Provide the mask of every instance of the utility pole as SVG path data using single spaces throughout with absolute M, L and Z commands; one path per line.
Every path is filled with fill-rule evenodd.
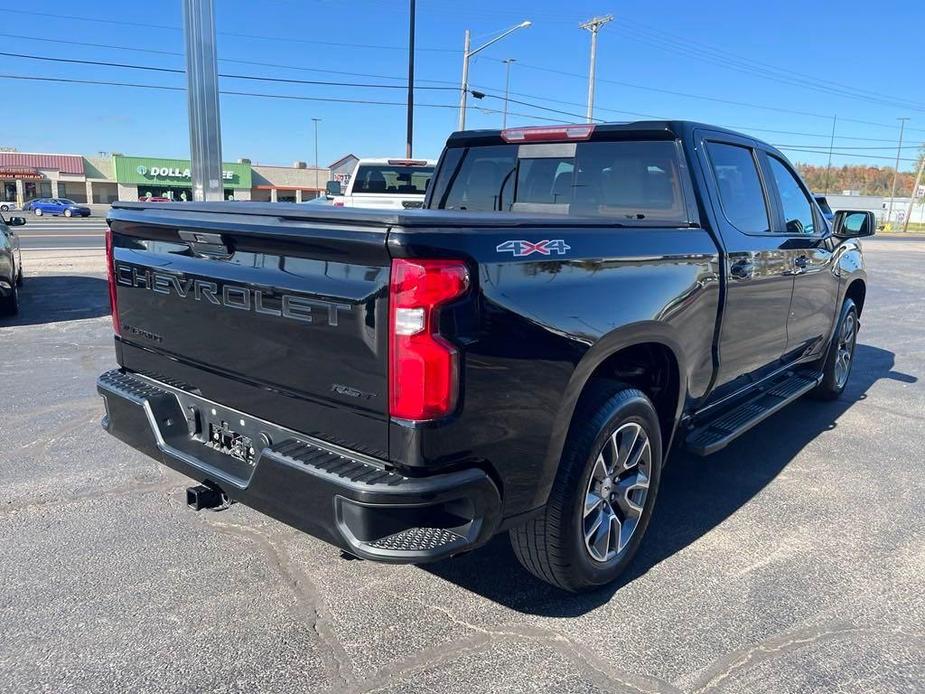
M 828 194 L 829 179 L 831 167 L 835 133 L 837 120 L 837 114 L 833 114 L 833 122 L 828 156 L 828 160 L 825 177 L 824 190 L 824 195 Z
M 903 233 L 908 232 L 908 228 L 913 209 L 913 204 L 915 200 L 917 192 L 921 183 L 922 177 L 925 170 L 925 157 L 924 155 L 920 163 L 912 190 L 903 226 Z
M 213 0 L 183 0 L 186 56 L 187 90 L 190 140 L 192 198 L 197 201 L 224 200 L 223 183 L 215 24 Z
M 508 58 L 503 61 L 506 67 L 505 78 L 504 106 L 503 117 L 503 130 L 507 125 L 509 91 L 510 71 L 511 65 L 516 60 L 512 58 Z
M 593 108 L 595 84 L 595 70 L 596 58 L 597 36 L 600 28 L 614 19 L 612 15 L 607 15 L 600 17 L 595 17 L 579 25 L 579 28 L 587 30 L 591 33 L 591 45 L 587 109 L 586 119 L 589 124 L 593 121 Z
M 314 129 L 314 153 L 315 183 L 315 187 L 320 194 L 320 188 L 318 179 L 319 177 L 319 159 L 318 136 L 318 125 L 321 120 L 320 118 L 312 118 Z
M 889 206 L 887 218 L 887 224 L 892 224 L 891 218 L 897 182 L 898 170 L 902 148 L 904 130 L 905 122 L 911 118 L 906 117 L 897 118 L 900 121 L 901 125 L 895 165 Z
M 408 73 L 407 116 L 406 143 L 406 158 L 411 159 L 413 146 L 413 120 L 414 98 L 414 73 L 415 51 L 415 17 L 416 13 L 415 0 L 410 0 L 409 13 L 409 40 Z

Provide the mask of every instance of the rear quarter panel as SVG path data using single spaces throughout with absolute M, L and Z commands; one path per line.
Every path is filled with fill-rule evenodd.
M 653 340 L 671 347 L 681 368 L 682 394 L 698 398 L 707 390 L 712 374 L 712 345 L 719 299 L 717 246 L 703 229 L 616 228 L 559 226 L 408 232 L 395 228 L 388 242 L 392 255 L 451 256 L 467 258 L 474 277 L 469 297 L 443 310 L 441 318 L 462 341 L 463 390 L 457 415 L 444 423 L 414 428 L 393 424 L 390 439 L 391 457 L 408 455 L 407 465 L 478 461 L 493 470 L 502 488 L 507 517 L 541 506 L 546 500 L 577 399 L 596 366 L 622 347 Z M 512 239 L 529 241 L 562 240 L 569 248 L 562 254 L 514 256 L 497 248 Z

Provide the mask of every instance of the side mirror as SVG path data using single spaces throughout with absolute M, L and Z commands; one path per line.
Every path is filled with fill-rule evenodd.
M 342 187 L 340 182 L 336 180 L 331 180 L 326 182 L 326 194 L 329 196 L 338 196 L 342 195 Z
M 26 219 L 22 217 L 11 217 L 7 222 L 7 226 L 22 226 L 26 224 Z
M 876 220 L 873 212 L 869 211 L 845 210 L 840 210 L 835 213 L 834 220 L 834 235 L 841 238 L 856 238 L 874 236 L 876 229 Z

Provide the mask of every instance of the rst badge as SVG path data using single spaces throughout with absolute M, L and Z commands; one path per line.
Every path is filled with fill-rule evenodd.
M 496 247 L 496 252 L 501 253 L 510 252 L 515 257 L 521 257 L 530 255 L 536 253 L 547 256 L 552 254 L 563 255 L 572 248 L 561 239 L 554 239 L 552 240 L 544 240 L 536 242 L 532 242 L 525 240 L 512 240 L 504 241 Z

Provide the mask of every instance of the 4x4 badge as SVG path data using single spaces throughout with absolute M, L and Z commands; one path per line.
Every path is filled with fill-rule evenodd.
M 504 241 L 495 248 L 498 253 L 510 252 L 515 257 L 519 257 L 528 256 L 534 253 L 538 253 L 547 256 L 553 253 L 560 255 L 564 255 L 571 247 L 565 243 L 563 239 L 555 239 L 551 240 L 544 240 L 536 242 L 532 242 L 525 240 L 512 240 Z

